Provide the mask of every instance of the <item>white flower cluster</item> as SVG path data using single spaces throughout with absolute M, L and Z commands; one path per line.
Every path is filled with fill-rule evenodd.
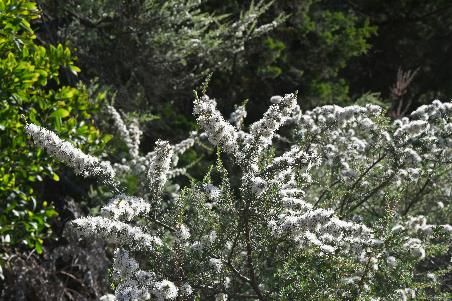
M 266 190 L 267 186 L 267 181 L 260 177 L 254 177 L 250 179 L 250 188 L 253 193 L 257 196 L 259 196 Z
M 438 154 L 441 154 L 445 157 L 450 156 L 452 148 L 452 103 L 443 103 L 435 99 L 431 105 L 425 105 L 420 107 L 410 115 L 410 119 L 404 118 L 398 122 L 400 124 L 400 129 L 404 129 L 402 137 L 402 141 L 406 140 L 408 143 L 417 144 L 415 138 L 430 150 L 422 156 L 428 159 L 433 159 L 438 158 Z
M 148 175 L 150 166 L 155 166 L 156 162 L 154 161 L 159 158 L 156 155 L 156 150 L 150 152 L 145 156 L 139 156 L 129 161 L 125 159 L 122 160 L 122 163 L 115 163 L 113 166 L 116 171 L 118 175 L 125 176 L 132 174 L 137 177 L 138 181 L 139 189 L 140 193 L 144 193 L 144 191 L 148 191 L 149 187 Z M 173 157 L 168 159 L 171 163 L 171 167 L 166 173 L 166 180 L 162 179 L 164 184 L 168 179 L 173 178 L 177 176 L 186 174 L 186 168 L 179 168 L 174 166 L 177 165 L 178 155 L 173 152 Z
M 54 132 L 33 124 L 27 124 L 25 128 L 27 133 L 33 138 L 34 143 L 43 148 L 51 155 L 60 161 L 73 168 L 76 173 L 86 177 L 91 176 L 100 178 L 104 182 L 111 184 L 115 184 L 115 172 L 109 161 L 102 161 L 95 157 L 85 154 L 79 149 L 75 147 L 69 142 L 61 140 Z
M 409 166 L 417 166 L 422 162 L 422 158 L 420 156 L 416 151 L 411 148 L 405 148 L 403 151 L 402 157 L 405 163 Z
M 189 149 L 195 144 L 197 137 L 197 132 L 192 132 L 189 138 L 186 139 L 178 143 L 173 146 L 173 151 L 172 166 L 176 166 L 178 164 L 179 156 L 186 152 Z
M 112 117 L 115 126 L 119 134 L 119 135 L 126 144 L 129 150 L 130 156 L 134 157 L 138 156 L 139 150 L 140 138 L 142 133 L 138 125 L 138 121 L 134 120 L 131 124 L 129 129 L 128 129 L 121 116 L 113 106 L 107 104 L 107 111 Z
M 160 238 L 147 234 L 140 228 L 136 226 L 131 226 L 123 222 L 118 221 L 103 217 L 98 216 L 96 217 L 86 217 L 77 219 L 71 222 L 75 232 L 89 239 L 100 238 L 112 243 L 115 243 L 126 246 L 134 247 L 144 251 L 151 252 L 163 244 Z
M 157 280 L 156 273 L 140 270 L 138 262 L 130 256 L 128 251 L 121 249 L 117 249 L 115 253 L 113 267 L 113 276 L 115 281 L 120 283 L 115 289 L 116 300 L 121 301 L 148 300 L 153 296 L 157 301 L 170 300 L 174 300 L 179 294 L 179 290 L 174 283 L 168 280 Z M 181 295 L 190 295 L 192 291 L 191 286 L 186 283 L 181 291 Z
M 195 137 L 197 134 L 196 132 L 192 132 L 190 137 L 178 143 L 173 146 L 174 150 L 174 153 L 179 155 L 184 153 L 187 150 L 193 146 L 195 142 Z M 174 164 L 172 165 L 177 165 L 177 161 L 172 163 Z
M 205 184 L 203 187 L 205 192 L 207 193 L 209 200 L 213 202 L 217 202 L 219 199 L 221 195 L 221 189 L 212 184 Z
M 205 95 L 200 98 L 195 99 L 193 112 L 197 119 L 198 124 L 203 128 L 207 135 L 210 142 L 214 145 L 218 145 L 222 146 L 225 152 L 239 158 L 240 156 L 238 145 L 238 134 L 236 129 L 229 123 L 223 117 L 216 107 L 217 104 L 215 100 L 211 99 L 206 95 Z
M 380 108 L 372 105 L 347 107 L 325 106 L 301 114 L 294 94 L 271 97 L 271 106 L 261 119 L 251 125 L 248 133 L 243 122 L 246 112 L 243 106 L 237 108 L 228 123 L 217 109 L 215 100 L 205 96 L 195 99 L 194 111 L 203 134 L 194 133 L 187 139 L 173 146 L 163 141 L 157 141 L 155 150 L 143 156 L 137 155 L 114 166 L 121 172 L 132 172 L 147 178 L 147 192 L 139 191 L 141 198 L 118 195 L 101 209 L 101 216 L 77 219 L 72 224 L 77 232 L 88 238 L 101 238 L 122 247 L 115 252 L 113 271 L 116 300 L 153 300 L 192 299 L 195 290 L 199 296 L 224 300 L 231 296 L 249 295 L 261 299 L 273 299 L 279 292 L 271 292 L 276 268 L 282 271 L 278 277 L 284 277 L 284 267 L 275 265 L 295 260 L 299 252 L 335 262 L 340 255 L 346 271 L 337 285 L 337 292 L 329 291 L 334 296 L 351 297 L 350 285 L 370 295 L 375 287 L 371 287 L 375 274 L 402 269 L 404 274 L 409 265 L 402 263 L 402 259 L 414 262 L 424 259 L 433 235 L 438 229 L 450 233 L 451 225 L 429 225 L 425 216 L 411 217 L 410 207 L 416 207 L 415 213 L 424 209 L 415 203 L 432 199 L 441 200 L 435 210 L 445 215 L 452 192 L 449 185 L 452 175 L 444 166 L 452 155 L 450 106 L 438 102 L 415 111 L 411 116 L 391 123 L 385 121 Z M 207 175 L 204 183 L 187 187 L 179 194 L 180 186 L 174 186 L 172 200 L 166 201 L 166 195 L 161 193 L 168 179 L 185 171 L 176 167 L 179 156 L 204 137 L 224 150 L 224 155 L 230 155 L 231 161 L 224 164 L 218 159 L 217 171 Z M 403 221 L 379 237 L 380 232 L 365 226 L 370 221 L 380 221 L 381 216 L 399 216 L 404 216 Z M 279 128 L 295 121 L 295 133 L 274 140 Z M 416 299 L 414 288 L 383 293 L 409 299 Z M 123 126 L 131 141 L 139 139 L 139 130 Z M 364 267 L 363 271 L 350 274 L 349 265 Z M 395 247 L 391 240 L 396 238 L 399 243 Z M 410 200 L 400 205 L 403 197 Z M 438 165 L 442 172 L 434 174 Z
M 185 175 L 187 175 L 187 169 L 185 168 L 172 168 L 174 169 L 170 169 L 167 173 L 167 180 L 173 179 L 174 178 L 178 176 Z
M 396 296 L 401 299 L 398 300 L 402 301 L 415 300 L 416 298 L 416 292 L 414 289 L 408 288 L 403 288 L 405 289 L 400 289 L 396 290 Z
M 203 250 L 208 248 L 212 246 L 217 240 L 217 234 L 215 230 L 213 230 L 207 234 L 201 237 L 200 240 L 195 241 L 190 245 L 190 249 L 193 251 L 198 252 L 202 252 Z
M 141 140 L 141 137 L 143 133 L 139 127 L 139 123 L 137 119 L 133 119 L 129 126 L 129 133 L 132 144 L 129 147 L 131 156 L 134 157 L 138 157 L 139 153 L 139 148 Z
M 424 216 L 421 215 L 417 216 L 410 216 L 405 224 L 405 226 L 409 231 L 409 233 L 414 234 L 421 233 L 425 235 L 430 235 L 432 234 L 434 229 L 437 228 L 444 230 L 445 232 L 452 233 L 452 226 L 448 224 L 440 225 L 427 224 L 427 218 Z
M 143 156 L 139 152 L 140 140 L 142 135 L 137 118 L 132 120 L 128 127 L 127 127 L 121 116 L 113 106 L 107 106 L 107 110 L 113 118 L 114 124 L 121 138 L 125 143 L 129 151 L 130 156 L 130 160 L 123 158 L 121 163 L 116 163 L 112 166 L 119 175 L 127 176 L 131 174 L 137 176 L 139 186 L 138 191 L 143 192 L 150 188 L 144 186 L 148 181 L 149 167 L 154 168 L 158 167 L 158 164 L 167 163 L 168 161 L 162 162 L 164 154 L 157 152 L 163 142 L 156 142 L 157 148 Z M 158 181 L 163 185 L 169 179 L 182 175 L 187 175 L 186 168 L 176 168 L 180 156 L 186 151 L 193 146 L 198 138 L 196 132 L 192 132 L 190 137 L 174 145 L 169 153 L 171 162 L 171 166 L 168 170 L 165 168 L 160 175 L 160 179 L 156 176 L 152 177 L 151 181 L 156 181 L 154 189 L 161 190 L 162 187 L 157 184 Z
M 235 127 L 226 121 L 221 114 L 216 108 L 216 101 L 205 95 L 195 100 L 194 113 L 200 126 L 205 130 L 205 134 L 212 144 L 222 146 L 225 152 L 233 155 L 238 162 L 248 157 L 249 163 L 248 165 L 255 173 L 258 168 L 256 163 L 262 151 L 271 144 L 276 131 L 290 119 L 293 120 L 293 111 L 299 109 L 295 94 L 288 94 L 283 97 L 279 96 L 274 96 L 271 100 L 273 103 L 261 119 L 251 125 L 249 134 L 239 129 L 243 126 L 243 118 L 246 116 L 244 106 L 239 106 L 231 116 L 231 122 L 235 123 Z
M 446 233 L 451 234 L 452 232 L 452 226 L 448 224 L 438 225 L 428 224 L 425 216 L 419 215 L 421 216 L 409 216 L 407 220 L 404 224 L 397 224 L 392 228 L 392 232 L 397 233 L 404 231 L 409 235 L 404 237 L 403 248 L 409 252 L 412 256 L 421 260 L 425 258 L 425 252 L 424 245 L 427 241 L 423 241 L 419 238 L 412 236 L 418 236 L 426 240 L 432 236 L 434 229 L 438 229 Z
M 77 233 L 88 238 L 100 238 L 133 250 L 157 256 L 163 243 L 161 239 L 148 233 L 142 228 L 124 223 L 129 222 L 140 216 L 146 219 L 151 210 L 150 203 L 141 198 L 119 195 L 114 198 L 105 206 L 101 210 L 102 216 L 82 218 L 76 220 L 71 223 Z M 156 273 L 140 270 L 138 262 L 130 256 L 127 250 L 119 249 L 115 254 L 113 271 L 117 283 L 115 297 L 118 301 L 141 300 L 148 300 L 151 296 L 157 300 L 173 300 L 179 295 L 190 295 L 193 291 L 190 285 L 186 283 L 179 289 L 169 280 L 158 280 Z M 171 146 L 166 142 L 158 142 L 157 147 L 152 157 L 149 177 L 152 184 L 151 189 L 160 189 L 166 180 L 165 176 L 168 172 L 171 161 Z M 190 236 L 189 228 L 180 223 L 174 236 L 182 242 L 186 241 Z
M 314 209 L 311 204 L 292 196 L 303 193 L 293 188 L 295 184 L 292 168 L 295 164 L 304 163 L 308 170 L 314 165 L 319 165 L 321 161 L 315 152 L 303 152 L 299 146 L 293 146 L 289 151 L 274 159 L 267 168 L 268 176 L 272 179 L 268 180 L 260 176 L 252 175 L 258 170 L 253 165 L 251 169 L 243 168 L 252 174 L 245 173 L 241 180 L 249 184 L 249 191 L 258 197 L 262 196 L 271 184 L 281 187 L 282 203 L 287 209 L 279 215 L 278 219 L 270 222 L 275 234 L 282 236 L 288 232 L 301 246 L 308 244 L 318 246 L 324 253 L 333 253 L 339 246 L 343 249 L 352 250 L 358 255 L 363 248 L 374 243 L 372 231 L 364 225 L 343 221 L 335 217 L 332 210 Z M 295 95 L 289 94 L 284 97 L 276 96 L 271 99 L 272 105 L 263 118 L 252 125 L 244 151 L 248 151 L 256 145 L 259 152 L 266 146 L 272 143 L 272 137 L 279 128 L 291 115 L 293 110 L 296 106 L 296 100 Z M 223 139 L 218 137 L 236 137 L 236 133 L 232 127 L 226 124 L 219 112 L 215 108 L 215 102 L 205 96 L 197 101 L 195 113 L 199 115 L 198 120 L 204 128 L 210 140 L 215 142 Z M 345 120 L 349 119 L 363 111 L 370 111 L 373 115 L 381 112 L 370 105 L 367 110 L 357 107 L 352 110 L 340 110 L 334 107 L 338 113 Z M 238 144 L 235 139 L 229 139 L 229 143 L 236 142 L 235 146 L 230 146 L 229 149 L 236 149 Z M 257 161 L 251 160 L 249 164 L 254 165 Z
M 150 204 L 141 198 L 127 196 L 125 195 L 119 195 L 114 198 L 105 206 L 101 210 L 102 216 L 114 219 L 115 220 L 129 221 L 133 220 L 136 216 L 144 215 L 150 212 Z
M 175 236 L 181 241 L 185 241 L 189 239 L 191 235 L 189 230 L 187 226 L 183 224 L 178 224 L 176 227 L 176 231 Z
M 435 100 L 429 105 L 423 105 L 418 108 L 413 112 L 412 112 L 410 116 L 417 119 L 421 120 L 432 121 L 436 120 L 440 121 L 442 119 L 446 118 L 450 118 L 450 113 L 452 113 L 452 103 L 443 103 L 439 100 Z
M 148 177 L 149 185 L 151 193 L 155 195 L 159 194 L 163 188 L 167 180 L 167 175 L 170 169 L 172 156 L 173 156 L 173 148 L 168 142 L 159 140 L 156 143 L 155 155 L 152 161 L 148 171 Z
M 423 246 L 422 247 L 422 242 L 420 239 L 416 238 L 406 238 L 408 239 L 404 242 L 403 247 L 408 250 L 409 250 L 410 254 L 415 257 L 421 259 L 421 260 L 425 258 L 425 250 Z
M 213 269 L 214 271 L 218 273 L 222 270 L 223 266 L 222 260 L 217 258 L 210 258 L 209 260 L 209 264 Z
M 299 131 L 300 135 L 305 136 L 312 134 L 319 134 L 328 129 L 346 128 L 351 125 L 358 124 L 367 130 L 371 130 L 376 127 L 375 123 L 373 122 L 372 117 L 379 116 L 382 112 L 381 108 L 375 105 L 357 106 L 342 107 L 335 105 L 325 105 L 327 106 L 318 107 L 310 111 L 305 112 L 300 118 L 301 121 Z
M 308 170 L 314 166 L 318 166 L 322 163 L 322 159 L 315 150 L 310 151 L 306 151 L 302 150 L 300 146 L 296 145 L 292 145 L 290 150 L 284 153 L 280 156 L 274 158 L 272 161 L 266 168 L 267 171 L 276 170 L 280 170 L 290 168 L 296 165 L 305 165 Z
M 187 282 L 178 289 L 170 280 L 157 280 L 155 273 L 141 271 L 137 262 L 128 255 L 126 249 L 156 256 L 161 252 L 163 243 L 154 230 L 150 230 L 147 223 L 151 219 L 157 226 L 162 224 L 158 221 L 154 221 L 151 210 L 158 210 L 160 205 L 152 203 L 160 194 L 168 178 L 186 171 L 181 168 L 176 168 L 178 157 L 195 144 L 197 133 L 193 133 L 191 137 L 172 147 L 167 141 L 157 141 L 155 150 L 143 156 L 139 156 L 139 147 L 141 132 L 136 121 L 132 122 L 128 128 L 114 108 L 109 106 L 109 111 L 112 115 L 121 138 L 127 143 L 131 157 L 131 161 L 125 158 L 114 166 L 119 173 L 127 173 L 132 172 L 139 177 L 139 181 L 147 179 L 150 193 L 139 190 L 143 198 L 129 196 L 121 194 L 115 197 L 101 209 L 101 216 L 80 218 L 72 221 L 71 226 L 76 233 L 89 239 L 100 239 L 126 248 L 115 259 L 115 270 L 120 277 L 116 279 L 117 285 L 114 299 L 107 295 L 103 299 L 122 300 L 146 300 L 152 297 L 158 300 L 171 300 L 179 296 L 190 296 L 194 290 Z M 87 155 L 74 147 L 68 142 L 64 142 L 56 134 L 29 123 L 27 130 L 37 144 L 43 147 L 52 155 L 74 168 L 76 172 L 87 176 L 94 175 L 113 182 L 113 178 L 116 174 L 109 162 L 104 162 L 92 156 Z M 172 233 L 176 240 L 181 242 L 185 245 L 190 237 L 190 230 L 184 224 L 178 223 L 175 228 L 176 232 Z
M 386 261 L 387 265 L 391 268 L 395 268 L 397 265 L 397 259 L 393 256 L 388 256 L 386 259 Z
M 382 111 L 380 107 L 374 105 L 342 107 L 334 105 L 326 105 L 328 106 L 318 107 L 301 115 L 297 124 L 297 129 L 296 134 L 299 139 L 309 145 L 309 150 L 316 153 L 323 163 L 309 173 L 312 175 L 320 175 L 324 173 L 326 168 L 338 168 L 338 176 L 343 182 L 351 184 L 356 180 L 358 173 L 355 167 L 359 162 L 370 162 L 368 153 L 373 150 L 387 147 L 392 141 L 390 136 L 385 129 L 380 129 L 377 123 L 377 119 L 382 118 Z
M 277 219 L 269 222 L 270 226 L 276 235 L 281 236 L 289 234 L 296 241 L 300 243 L 300 247 L 309 246 L 316 246 L 324 253 L 335 253 L 340 246 L 342 251 L 349 251 L 355 254 L 359 254 L 363 248 L 373 245 L 375 242 L 371 229 L 363 225 L 351 222 L 341 220 L 334 215 L 334 211 L 330 209 L 315 208 L 310 204 L 298 198 L 292 196 L 294 192 L 292 189 L 288 194 L 282 191 L 282 197 L 281 201 L 286 210 L 279 214 Z
M 343 221 L 337 218 L 332 210 L 320 209 L 314 209 L 312 205 L 293 195 L 304 193 L 294 188 L 295 183 L 292 169 L 293 165 L 304 164 L 308 170 L 313 166 L 320 165 L 321 160 L 315 152 L 305 152 L 298 146 L 292 146 L 290 150 L 275 159 L 266 167 L 266 177 L 245 174 L 242 180 L 249 183 L 249 191 L 259 198 L 272 184 L 281 187 L 281 202 L 286 209 L 278 215 L 278 219 L 269 222 L 276 235 L 290 234 L 301 246 L 308 245 L 316 245 L 326 253 L 332 253 L 340 246 L 353 251 L 358 254 L 364 247 L 374 243 L 372 231 L 364 225 Z M 291 114 L 296 105 L 296 99 L 293 94 L 289 94 L 284 97 L 278 96 L 272 97 L 271 101 L 273 104 L 262 119 L 251 125 L 249 140 L 255 140 L 257 146 L 261 149 L 265 146 L 271 144 L 273 135 Z M 365 109 L 358 107 L 352 109 L 341 109 L 337 107 L 332 107 L 344 121 L 349 120 L 364 111 L 370 114 L 380 114 L 379 110 L 372 105 Z M 257 172 L 257 168 L 253 167 L 248 171 Z M 256 164 L 253 160 L 248 164 Z M 366 123 L 372 122 L 367 118 Z
M 253 142 L 257 144 L 257 155 L 259 155 L 260 151 L 265 147 L 272 144 L 272 140 L 275 133 L 292 115 L 293 111 L 297 105 L 297 99 L 295 94 L 286 94 L 284 97 L 278 96 L 271 97 L 273 103 L 265 113 L 262 119 L 254 123 L 250 127 L 250 132 Z
M 395 121 L 395 125 L 400 127 L 394 132 L 394 138 L 403 142 L 417 137 L 428 130 L 430 126 L 428 122 L 423 120 L 417 120 L 411 121 L 407 118 L 403 118 L 403 119 Z
M 292 112 L 297 105 L 295 94 L 288 94 L 284 97 L 278 96 L 273 96 L 271 100 L 273 104 L 260 120 L 251 125 L 249 134 L 244 142 L 244 153 L 256 151 L 247 166 L 240 163 L 242 157 L 235 155 L 236 161 L 245 172 L 242 179 L 254 196 L 258 198 L 263 196 L 271 185 L 280 189 L 281 202 L 286 209 L 279 214 L 277 219 L 270 222 L 271 227 L 276 235 L 281 236 L 288 234 L 302 246 L 309 245 L 316 245 L 325 253 L 334 253 L 340 246 L 342 250 L 350 250 L 358 254 L 365 247 L 374 244 L 373 232 L 364 225 L 343 221 L 337 218 L 332 210 L 318 208 L 314 209 L 312 205 L 293 195 L 304 193 L 296 189 L 296 183 L 292 167 L 297 165 L 304 164 L 307 172 L 314 166 L 320 165 L 321 160 L 315 151 L 304 151 L 298 146 L 292 146 L 290 150 L 270 162 L 262 175 L 255 175 L 258 170 L 256 166 L 259 153 L 267 146 L 272 144 L 272 139 L 276 131 L 292 116 Z M 197 99 L 195 105 L 195 115 L 198 115 L 198 120 L 212 143 L 219 142 L 224 148 L 224 143 L 228 143 L 226 152 L 230 153 L 238 148 L 239 143 L 236 132 L 232 126 L 226 123 L 221 115 L 216 109 L 216 102 L 204 95 L 201 99 Z M 342 109 L 338 107 L 330 107 L 346 122 L 353 118 L 357 119 L 360 113 L 380 114 L 380 110 L 373 106 L 368 106 L 367 108 L 355 107 L 351 109 Z M 366 123 L 372 123 L 368 117 Z M 358 149 L 362 152 L 365 147 Z M 208 195 L 212 193 L 208 190 Z
M 229 120 L 235 127 L 239 131 L 242 127 L 245 119 L 247 115 L 247 112 L 245 108 L 245 105 L 241 105 L 236 107 L 235 111 L 231 113 Z
M 302 142 L 308 143 L 310 150 L 315 150 L 321 157 L 323 164 L 316 167 L 310 173 L 314 180 L 322 181 L 321 177 L 330 177 L 337 188 L 348 186 L 355 187 L 357 192 L 374 189 L 382 189 L 371 194 L 370 202 L 381 197 L 393 189 L 415 183 L 430 174 L 438 166 L 433 163 L 447 162 L 452 152 L 452 136 L 448 129 L 452 127 L 452 116 L 451 104 L 434 101 L 432 105 L 422 106 L 408 117 L 397 120 L 389 127 L 386 122 L 381 122 L 384 118 L 379 107 L 371 105 L 363 107 L 354 106 L 342 108 L 337 106 L 328 106 L 316 108 L 302 114 L 298 128 L 298 134 Z M 317 199 L 319 195 L 307 190 L 307 197 L 309 201 Z M 450 174 L 439 180 L 447 183 Z M 356 199 L 360 193 L 354 193 L 351 200 Z M 337 170 L 336 174 L 331 172 Z

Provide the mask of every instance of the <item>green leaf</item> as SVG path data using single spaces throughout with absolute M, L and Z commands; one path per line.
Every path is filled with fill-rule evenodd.
M 35 249 L 38 254 L 42 254 L 43 250 L 42 249 L 42 243 L 38 241 L 36 241 L 35 244 Z
M 114 137 L 112 135 L 108 134 L 107 134 L 102 137 L 102 141 L 105 145 L 106 144 Z
M 57 110 L 52 113 L 51 116 L 55 118 L 63 118 L 69 116 L 69 111 L 68 111 L 65 109 L 61 108 Z
M 78 67 L 74 65 L 72 65 L 69 67 L 72 72 L 72 73 L 76 75 L 77 73 L 81 71 L 82 70 Z

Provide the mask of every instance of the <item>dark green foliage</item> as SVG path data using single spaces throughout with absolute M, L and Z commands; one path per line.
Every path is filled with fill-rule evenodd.
M 188 113 L 191 109 L 191 92 L 199 80 L 203 80 L 209 72 L 231 70 L 234 62 L 242 56 L 245 42 L 264 33 L 281 22 L 283 18 L 278 16 L 271 20 L 269 27 L 261 28 L 257 23 L 257 19 L 269 6 L 267 2 L 257 1 L 232 15 L 227 12 L 219 14 L 207 12 L 201 8 L 205 1 L 191 0 L 178 0 L 164 1 L 146 0 L 118 1 L 114 0 L 100 1 L 59 1 L 49 0 L 44 2 L 43 7 L 51 22 L 57 26 L 51 28 L 52 34 L 76 47 L 82 68 L 85 72 L 84 76 L 89 78 L 100 77 L 101 82 L 112 86 L 118 91 L 117 100 L 117 107 L 127 111 L 156 112 L 160 113 L 160 105 L 170 102 L 174 102 L 172 109 L 179 113 Z
M 450 58 L 452 54 L 452 2 L 447 0 L 428 1 L 406 0 L 383 1 L 373 0 L 360 0 L 358 1 L 347 1 L 347 8 L 354 11 L 359 17 L 369 19 L 370 23 L 378 27 L 378 34 L 373 36 L 368 42 L 373 46 L 366 56 L 362 56 L 351 62 L 345 70 L 344 76 L 349 79 L 352 95 L 356 97 L 364 92 L 371 91 L 382 92 L 385 98 L 392 98 L 390 89 L 395 83 L 397 79 L 397 72 L 400 67 L 404 71 L 420 69 L 409 86 L 404 97 L 403 108 L 408 107 L 408 112 L 422 104 L 429 103 L 435 98 L 449 100 L 452 93 L 450 82 L 452 75 L 452 62 Z
M 420 67 L 404 95 L 403 108 L 411 109 L 435 96 L 442 97 L 450 94 L 449 42 L 452 6 L 448 1 L 429 1 L 401 0 L 386 2 L 370 0 L 348 1 L 328 0 L 290 1 L 286 0 L 276 1 L 266 10 L 261 8 L 260 24 L 269 23 L 282 14 L 288 15 L 286 21 L 259 38 L 244 37 L 238 40 L 228 28 L 241 12 L 248 13 L 252 1 L 201 1 L 201 6 L 195 1 L 176 0 L 163 4 L 156 1 L 48 1 L 42 3 L 46 13 L 48 26 L 42 29 L 49 39 L 69 40 L 77 49 L 87 78 L 101 77 L 102 82 L 112 85 L 118 92 L 118 106 L 131 110 L 160 112 L 160 103 L 176 103 L 176 114 L 189 114 L 191 110 L 189 91 L 210 71 L 214 71 L 211 87 L 220 100 L 219 105 L 228 111 L 232 109 L 232 104 L 250 96 L 250 111 L 258 110 L 268 95 L 282 94 L 298 90 L 303 97 L 302 105 L 309 107 L 329 103 L 348 104 L 370 91 L 382 93 L 383 100 L 399 103 L 401 99 L 393 99 L 390 89 L 396 82 L 398 69 L 413 71 Z M 181 10 L 191 12 L 188 17 L 181 18 Z M 196 38 L 200 41 L 200 45 L 190 45 Z M 174 119 L 161 121 L 170 125 Z M 177 4 L 184 9 L 173 9 Z M 236 48 L 243 42 L 244 49 Z
M 246 96 L 250 96 L 250 107 L 264 107 L 262 101 L 267 99 L 268 95 L 276 95 L 299 90 L 302 96 L 302 105 L 306 107 L 332 103 L 343 104 L 350 103 L 348 80 L 340 75 L 340 71 L 344 69 L 352 59 L 366 53 L 371 46 L 369 42 L 370 37 L 376 33 L 376 27 L 366 19 L 358 18 L 357 14 L 340 5 L 331 5 L 329 1 L 315 0 L 311 1 L 276 1 L 267 17 L 270 19 L 282 12 L 289 14 L 287 21 L 263 38 L 249 43 L 247 49 L 246 64 L 238 65 L 228 74 L 214 74 L 212 85 L 212 91 L 223 91 L 221 97 L 229 101 L 238 102 Z M 234 3 L 238 1 L 229 1 Z

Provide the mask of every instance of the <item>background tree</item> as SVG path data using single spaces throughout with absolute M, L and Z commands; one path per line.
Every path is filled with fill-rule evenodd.
M 369 42 L 372 46 L 367 54 L 351 61 L 345 70 L 340 74 L 349 80 L 351 98 L 359 97 L 362 93 L 370 91 L 381 92 L 384 98 L 391 99 L 391 88 L 397 80 L 397 74 L 399 69 L 405 72 L 418 70 L 404 96 L 404 107 L 408 106 L 408 113 L 420 105 L 431 102 L 434 98 L 443 99 L 449 99 L 452 92 L 451 88 L 452 70 L 450 57 L 452 52 L 452 2 L 447 0 L 431 1 L 401 0 L 391 1 L 356 0 L 354 1 L 344 1 L 343 6 L 352 11 L 361 20 L 368 19 L 370 23 L 378 28 L 378 34 L 371 37 Z
M 272 1 L 255 1 L 243 7 L 238 11 L 210 12 L 204 9 L 205 1 L 191 0 L 175 0 L 167 1 L 145 0 L 119 1 L 115 0 L 99 1 L 55 1 L 50 0 L 41 2 L 50 26 L 48 37 L 60 41 L 66 41 L 76 48 L 85 77 L 89 79 L 99 77 L 102 83 L 111 86 L 117 91 L 116 106 L 127 111 L 155 112 L 162 113 L 169 104 L 174 102 L 173 111 L 188 114 L 191 109 L 191 92 L 195 86 L 211 72 L 231 70 L 243 55 L 246 42 L 264 34 L 276 27 L 284 20 L 281 14 L 276 15 L 263 25 L 258 21 L 262 14 L 269 9 Z
M 220 96 L 225 99 L 231 99 L 236 102 L 249 96 L 251 112 L 256 110 L 260 111 L 262 106 L 262 99 L 267 99 L 269 95 L 274 95 L 299 90 L 302 96 L 304 107 L 333 103 L 343 104 L 350 103 L 348 80 L 340 75 L 340 71 L 344 69 L 352 59 L 366 53 L 371 46 L 369 42 L 370 37 L 376 33 L 376 27 L 365 18 L 359 18 L 356 13 L 340 5 L 336 5 L 330 1 L 314 0 L 307 1 L 277 1 L 270 9 L 266 17 L 270 19 L 283 12 L 289 15 L 287 21 L 263 37 L 250 42 L 246 46 L 247 55 L 245 64 L 238 65 L 228 74 L 214 74 L 211 86 L 213 91 L 224 91 Z M 228 1 L 226 5 L 215 0 L 216 4 L 215 9 L 226 10 L 239 10 L 244 1 Z M 229 87 L 224 90 L 223 86 Z

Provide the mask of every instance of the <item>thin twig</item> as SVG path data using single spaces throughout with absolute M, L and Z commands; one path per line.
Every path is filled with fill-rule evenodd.
M 341 182 L 340 180 L 336 180 L 336 181 L 332 183 L 329 187 L 325 189 L 319 197 L 315 204 L 314 203 L 314 207 L 317 207 L 320 202 L 324 196 L 325 196 L 327 192 L 331 190 L 332 187 L 333 189 L 333 187 Z
M 396 174 L 394 173 L 379 185 L 375 188 L 360 201 L 354 206 L 350 208 L 349 212 L 352 212 L 364 203 L 369 199 L 377 192 L 382 188 L 389 184 Z
M 262 301 L 266 300 L 258 285 L 253 261 L 252 256 L 252 248 L 251 244 L 250 231 L 249 218 L 247 213 L 245 213 L 245 236 L 246 246 L 247 260 L 247 264 L 249 271 L 251 281 L 251 285 L 256 293 L 258 297 L 258 299 Z M 248 209 L 248 207 L 246 211 L 250 210 Z
M 346 199 L 350 196 L 354 189 L 358 184 L 372 169 L 373 168 L 386 157 L 387 153 L 386 153 L 381 156 L 368 167 L 358 178 L 351 186 L 341 200 L 340 204 L 341 203 L 339 212 L 342 213 L 344 209 L 345 205 Z

